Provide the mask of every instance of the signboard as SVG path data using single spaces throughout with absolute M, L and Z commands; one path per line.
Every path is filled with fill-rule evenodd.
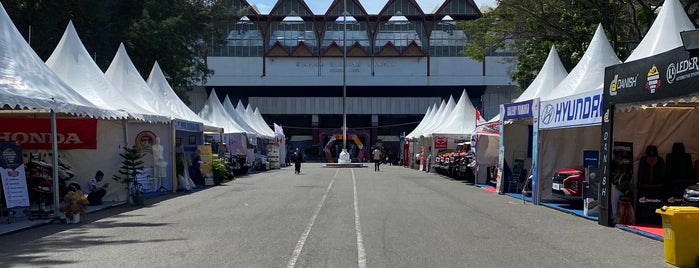
M 670 51 L 646 58 L 627 63 L 610 66 L 605 69 L 605 102 L 614 103 L 625 103 L 664 99 L 685 96 L 696 92 L 699 87 L 699 57 L 690 57 L 689 53 L 681 46 Z
M 178 120 L 174 120 L 174 124 L 176 132 L 177 131 L 198 132 L 203 132 L 203 124 L 201 123 L 188 121 Z
M 2 130 L 0 130 L 0 141 L 18 142 L 23 149 L 36 149 L 51 150 L 51 122 L 49 118 L 8 118 L 4 117 L 0 119 L 0 125 L 2 125 Z M 76 149 L 97 149 L 97 119 L 57 119 L 57 141 L 59 150 Z
M 198 145 L 197 148 L 200 152 L 200 158 L 202 162 L 200 168 L 202 175 L 205 180 L 205 185 L 214 185 L 213 174 L 213 167 L 212 163 L 213 159 L 212 149 L 210 145 Z
M 602 96 L 603 94 L 601 90 L 597 90 L 590 92 L 549 101 L 542 102 L 540 114 L 540 129 L 549 129 L 573 127 L 597 125 L 601 124 L 602 112 Z
M 584 150 L 583 153 L 583 167 L 598 168 L 599 164 L 599 151 L 595 150 Z
M 443 149 L 448 148 L 448 138 L 444 136 L 435 136 L 434 139 L 434 148 L 437 149 Z
M 18 143 L 12 142 L 0 142 L 0 175 L 2 182 L 2 187 L 7 207 L 7 208 L 24 207 L 29 207 L 29 202 L 28 189 L 22 152 Z
M 532 109 L 533 100 L 529 100 L 523 102 L 504 104 L 505 113 L 504 114 L 504 120 L 522 118 L 533 117 L 533 107 Z

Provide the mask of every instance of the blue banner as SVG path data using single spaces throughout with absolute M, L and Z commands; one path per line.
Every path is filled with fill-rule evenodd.
M 516 103 L 504 104 L 504 110 L 505 112 L 503 116 L 504 120 L 521 118 L 533 117 L 532 100 L 521 102 Z
M 203 124 L 198 122 L 187 121 L 179 120 L 175 120 L 174 119 L 175 129 L 179 131 L 198 132 L 203 132 Z

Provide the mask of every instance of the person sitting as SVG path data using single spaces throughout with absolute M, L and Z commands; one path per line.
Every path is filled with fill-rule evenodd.
M 102 205 L 102 199 L 106 194 L 106 190 L 110 184 L 108 183 L 100 184 L 105 174 L 100 170 L 98 170 L 93 178 L 90 179 L 87 186 L 85 188 L 85 193 L 88 194 L 87 198 L 90 205 Z

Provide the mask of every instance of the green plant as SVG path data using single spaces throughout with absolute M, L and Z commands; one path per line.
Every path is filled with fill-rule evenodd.
M 221 158 L 215 158 L 212 163 L 213 167 L 213 175 L 215 184 L 219 184 L 221 182 L 225 180 L 230 180 L 234 179 L 234 175 L 230 172 L 229 171 L 226 164 L 225 159 Z
M 124 146 L 124 152 L 119 154 L 122 158 L 121 164 L 123 164 L 118 171 L 119 175 L 114 175 L 113 179 L 118 182 L 124 184 L 130 195 L 134 204 L 138 204 L 142 197 L 142 193 L 140 189 L 140 184 L 136 181 L 136 177 L 139 171 L 143 169 L 143 162 L 142 160 L 143 156 L 136 147 L 129 148 Z

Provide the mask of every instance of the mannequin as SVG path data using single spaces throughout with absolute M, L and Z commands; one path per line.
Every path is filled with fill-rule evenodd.
M 158 190 L 161 186 L 161 179 L 167 176 L 167 170 L 166 168 L 168 164 L 164 159 L 163 153 L 164 147 L 160 143 L 160 138 L 156 136 L 155 142 L 152 146 L 152 151 L 154 159 L 155 171 L 155 176 L 157 179 L 154 186 Z

